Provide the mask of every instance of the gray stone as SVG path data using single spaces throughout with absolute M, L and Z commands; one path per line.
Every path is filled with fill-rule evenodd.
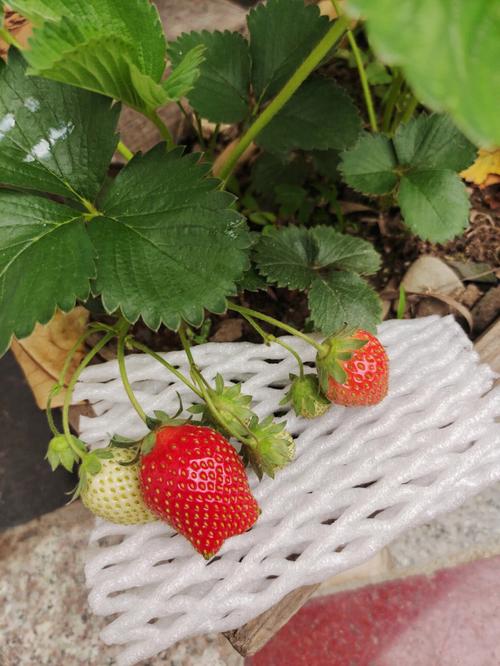
M 410 267 L 403 278 L 402 283 L 407 292 L 425 292 L 430 291 L 437 292 L 448 295 L 456 293 L 463 290 L 463 285 L 461 281 L 454 271 L 443 261 L 436 257 L 425 255 L 418 258 Z

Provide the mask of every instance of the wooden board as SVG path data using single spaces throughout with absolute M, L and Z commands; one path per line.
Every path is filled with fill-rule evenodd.
M 302 587 L 294 590 L 284 597 L 280 602 L 238 629 L 222 634 L 229 640 L 235 650 L 244 656 L 252 655 L 263 647 L 277 632 L 308 600 L 318 588 L 319 584 Z
M 494 371 L 500 374 L 500 319 L 498 319 L 481 335 L 475 343 L 474 347 L 480 357 L 482 362 L 489 364 Z
M 246 656 L 254 654 L 268 642 L 309 599 L 320 586 L 320 584 L 299 588 L 286 595 L 280 602 L 238 629 L 224 633 L 224 635 L 241 655 Z M 496 371 L 500 373 L 500 318 L 476 341 L 474 346 L 482 362 L 487 363 Z

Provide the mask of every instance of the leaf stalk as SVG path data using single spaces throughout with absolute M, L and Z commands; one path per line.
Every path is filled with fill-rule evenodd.
M 226 183 L 233 171 L 239 159 L 252 142 L 288 101 L 310 74 L 320 63 L 344 33 L 348 24 L 347 17 L 339 17 L 325 35 L 318 43 L 272 101 L 259 115 L 240 139 L 229 156 L 220 173 L 221 180 Z
M 320 352 L 324 352 L 324 346 L 309 336 L 295 328 L 272 317 L 249 308 L 244 307 L 228 301 L 228 309 L 238 312 L 243 316 L 248 316 L 251 318 L 259 319 L 268 323 L 289 333 L 290 334 L 303 340 Z
M 348 28 L 346 32 L 347 37 L 352 50 L 358 71 L 371 129 L 374 133 L 379 131 L 378 124 L 373 102 L 373 98 L 371 92 L 362 58 L 361 52 L 356 41 L 356 39 L 352 30 Z M 339 18 L 341 16 L 341 12 L 337 2 L 337 0 L 331 0 L 333 6 Z

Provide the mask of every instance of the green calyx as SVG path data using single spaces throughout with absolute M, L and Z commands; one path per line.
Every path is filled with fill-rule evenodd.
M 83 442 L 74 436 L 71 436 L 71 443 L 68 439 L 65 434 L 58 434 L 51 439 L 48 446 L 46 457 L 53 471 L 60 465 L 65 468 L 68 472 L 72 472 L 74 464 L 86 456 L 86 448 Z
M 316 365 L 321 389 L 326 392 L 328 388 L 330 377 L 340 384 L 344 384 L 347 380 L 347 375 L 344 368 L 344 363 L 352 358 L 353 354 L 367 343 L 367 340 L 361 340 L 348 335 L 333 335 L 323 341 L 321 348 L 316 357 Z
M 220 430 L 223 422 L 226 426 L 223 433 L 227 436 L 234 436 L 238 438 L 245 438 L 248 434 L 248 426 L 254 415 L 251 409 L 252 397 L 241 393 L 241 384 L 225 386 L 222 375 L 218 374 L 215 379 L 215 389 L 207 387 L 206 391 L 210 400 L 204 405 L 195 405 L 188 410 L 192 413 L 201 413 L 203 423 Z
M 242 450 L 244 461 L 250 464 L 260 479 L 264 473 L 274 479 L 275 472 L 284 467 L 293 460 L 295 453 L 295 443 L 292 435 L 285 430 L 285 422 L 277 423 L 273 421 L 273 417 L 269 416 L 260 422 L 255 415 L 248 426 L 252 437 L 247 441 L 251 442 Z
M 71 502 L 78 498 L 84 489 L 86 488 L 89 476 L 94 476 L 100 472 L 102 467 L 101 460 L 105 459 L 109 459 L 113 457 L 112 447 L 108 446 L 107 447 L 88 452 L 83 455 L 78 471 L 79 480 L 77 486 L 72 492 Z
M 119 446 L 119 448 L 130 448 L 138 445 L 137 456 L 129 463 L 123 463 L 127 465 L 135 464 L 141 455 L 145 455 L 151 452 L 156 442 L 157 431 L 161 428 L 168 426 L 177 426 L 184 425 L 190 422 L 191 418 L 186 419 L 179 417 L 183 410 L 183 405 L 181 397 L 178 393 L 179 405 L 177 412 L 172 416 L 162 410 L 154 410 L 154 417 L 146 417 L 146 424 L 151 431 L 140 441 L 136 442 L 122 438 L 117 442 L 116 436 L 113 441 L 115 446 Z
M 307 374 L 301 377 L 291 374 L 290 378 L 292 382 L 288 392 L 280 404 L 286 404 L 290 401 L 296 414 L 296 415 L 306 418 L 314 418 L 320 416 L 326 412 L 332 403 L 322 394 L 320 384 L 317 375 L 313 374 Z

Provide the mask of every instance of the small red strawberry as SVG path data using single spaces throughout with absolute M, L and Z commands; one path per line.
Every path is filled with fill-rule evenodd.
M 358 330 L 351 335 L 333 336 L 324 342 L 324 352 L 319 352 L 317 358 L 317 369 L 323 391 L 330 401 L 337 404 L 347 406 L 365 406 L 377 404 L 385 398 L 388 388 L 388 359 L 384 348 L 378 339 L 368 331 Z
M 150 451 L 142 456 L 139 476 L 143 497 L 149 509 L 187 538 L 198 552 L 208 559 L 218 552 L 224 541 L 231 536 L 240 534 L 248 530 L 256 521 L 260 512 L 258 505 L 251 493 L 243 464 L 234 447 L 219 433 L 211 428 L 189 424 L 161 426 L 154 434 L 154 442 Z

